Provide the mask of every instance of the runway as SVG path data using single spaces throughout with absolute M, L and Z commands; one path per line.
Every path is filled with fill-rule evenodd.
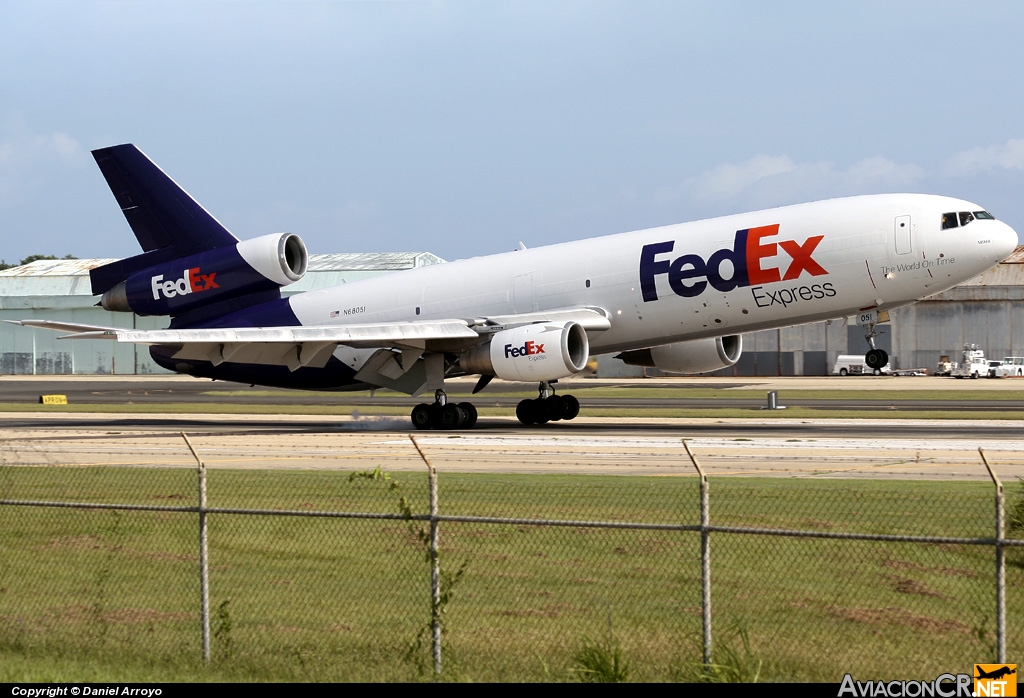
M 17 413 L 1 415 L 0 464 L 9 465 L 196 467 L 180 433 L 187 433 L 209 468 L 359 470 L 416 471 L 425 468 L 410 440 L 412 435 L 440 472 L 569 473 L 628 475 L 695 476 L 695 471 L 682 446 L 685 438 L 710 476 L 755 476 L 812 478 L 989 479 L 977 450 L 981 445 L 999 476 L 1007 483 L 1024 476 L 1024 441 L 1013 437 L 1024 429 L 1024 422 L 943 422 L 940 429 L 931 421 L 855 420 L 646 420 L 587 418 L 537 429 L 525 429 L 512 418 L 488 418 L 470 433 L 415 432 L 404 418 L 389 417 L 203 416 L 143 416 L 111 419 L 109 415 L 26 415 Z
M 359 416 L 359 403 L 346 402 L 346 395 L 262 390 L 254 396 L 225 385 L 187 378 L 5 377 L 0 382 L 6 402 L 28 401 L 48 392 L 65 392 L 73 404 L 114 402 L 247 403 L 257 396 L 281 401 L 328 400 L 352 406 L 352 415 L 132 414 L 0 412 L 0 464 L 9 465 L 196 467 L 180 435 L 187 432 L 209 468 L 367 470 L 413 471 L 425 468 L 410 440 L 412 435 L 441 472 L 574 473 L 622 475 L 695 476 L 695 470 L 681 443 L 686 438 L 710 477 L 741 476 L 812 478 L 990 479 L 977 450 L 982 446 L 1000 478 L 1009 484 L 1024 474 L 1024 421 L 1000 420 L 806 419 L 764 418 L 753 404 L 750 419 L 601 418 L 582 416 L 575 420 L 525 429 L 514 417 L 483 416 L 475 429 L 462 432 L 416 432 L 405 417 Z M 950 402 L 993 408 L 980 390 L 1021 392 L 1024 383 L 1013 381 L 960 381 L 936 379 L 668 379 L 657 381 L 577 381 L 569 386 L 586 406 L 589 386 L 674 387 L 715 386 L 726 394 L 732 389 L 821 390 L 827 387 L 841 395 L 826 401 L 843 406 L 860 397 L 866 410 L 894 409 L 878 404 L 904 392 L 923 389 L 960 391 L 965 399 L 925 401 L 933 409 L 949 409 Z M 620 407 L 658 403 L 658 398 L 601 398 Z M 506 400 L 512 405 L 519 399 L 500 390 L 477 401 Z M 1017 401 L 1015 395 L 999 395 L 998 406 L 1008 408 Z M 692 398 L 695 404 L 720 406 L 722 398 Z M 414 398 L 392 396 L 388 399 L 416 402 Z M 468 392 L 470 382 L 455 389 Z

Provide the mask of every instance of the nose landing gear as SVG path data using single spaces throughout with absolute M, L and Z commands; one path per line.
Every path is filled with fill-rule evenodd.
M 865 364 L 872 370 L 875 375 L 879 375 L 882 369 L 888 362 L 889 358 L 887 352 L 875 346 L 875 337 L 882 333 L 875 331 L 875 323 L 866 324 L 866 340 L 871 348 L 865 355 Z

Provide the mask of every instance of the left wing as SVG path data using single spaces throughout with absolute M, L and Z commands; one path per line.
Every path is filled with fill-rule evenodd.
M 493 333 L 516 326 L 549 322 L 578 322 L 587 332 L 608 330 L 611 326 L 608 313 L 602 309 L 589 307 L 468 319 L 450 319 L 389 323 L 377 323 L 310 326 L 140 330 L 43 320 L 5 321 L 13 324 L 69 332 L 63 339 L 106 339 L 120 342 L 179 347 L 172 358 L 210 361 L 215 365 L 230 361 L 266 365 L 283 365 L 294 371 L 302 367 L 324 367 L 338 345 L 360 348 L 396 349 L 402 352 L 401 364 L 407 369 L 409 361 L 427 353 L 459 353 L 483 343 Z

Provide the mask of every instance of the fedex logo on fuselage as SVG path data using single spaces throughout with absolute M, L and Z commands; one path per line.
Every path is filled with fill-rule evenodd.
M 699 296 L 709 285 L 721 292 L 728 292 L 736 288 L 796 279 L 805 272 L 812 276 L 828 275 L 827 271 L 813 259 L 812 254 L 824 236 L 818 235 L 809 237 L 801 243 L 794 240 L 771 241 L 779 232 L 779 224 L 736 231 L 733 248 L 718 249 L 706 260 L 696 254 L 684 254 L 674 259 L 658 257 L 673 252 L 674 240 L 643 245 L 640 259 L 640 285 L 644 302 L 658 300 L 656 277 L 666 274 L 671 289 L 677 295 L 684 297 Z M 766 265 L 765 259 L 777 256 L 779 247 L 788 254 L 790 261 L 784 273 L 780 268 Z M 722 275 L 724 262 L 729 263 L 724 270 L 729 276 Z
M 505 344 L 504 351 L 505 358 L 514 358 L 526 356 L 533 356 L 546 353 L 544 349 L 544 344 L 539 344 L 531 340 L 525 343 L 522 347 L 514 347 L 510 344 Z
M 176 280 L 164 280 L 163 274 L 151 277 L 151 284 L 153 296 L 153 300 L 159 300 L 162 296 L 169 299 L 177 296 L 219 288 L 219 285 L 215 282 L 216 272 L 205 275 L 200 274 L 200 267 L 183 270 L 183 276 Z

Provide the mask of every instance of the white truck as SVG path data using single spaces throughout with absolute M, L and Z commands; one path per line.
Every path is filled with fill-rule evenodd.
M 1008 377 L 1024 377 L 1024 357 L 1011 356 L 1013 357 L 1004 357 L 1001 363 L 995 370 L 995 377 L 999 378 Z
M 856 375 L 881 375 L 890 373 L 890 364 L 888 363 L 880 369 L 872 369 L 867 366 L 865 362 L 865 355 L 839 355 L 833 367 L 832 374 L 841 376 Z
M 962 354 L 962 359 L 956 367 L 952 369 L 949 375 L 959 379 L 967 377 L 974 379 L 981 377 L 987 377 L 989 374 L 989 364 L 987 359 L 985 358 L 984 351 L 978 348 L 976 344 L 965 344 Z

